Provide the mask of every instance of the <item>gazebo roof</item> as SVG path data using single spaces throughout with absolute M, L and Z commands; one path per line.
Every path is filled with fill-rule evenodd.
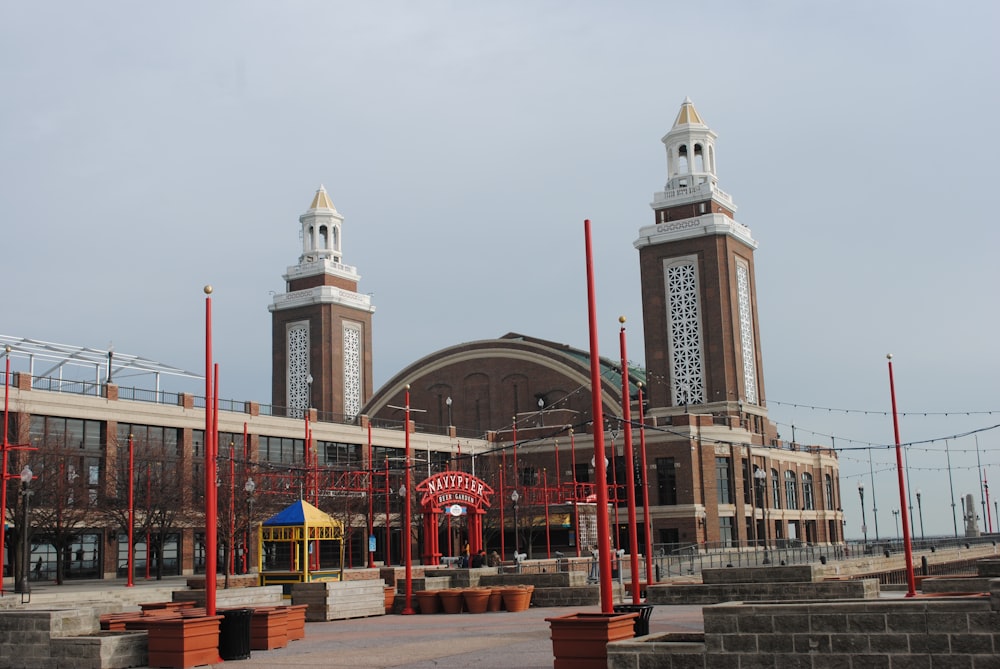
M 262 523 L 265 527 L 286 526 L 334 527 L 340 527 L 341 523 L 304 500 L 299 500 L 273 516 Z

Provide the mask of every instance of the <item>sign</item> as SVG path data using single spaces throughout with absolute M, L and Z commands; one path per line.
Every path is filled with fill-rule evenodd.
M 370 535 L 368 539 L 368 551 L 372 553 L 376 552 L 376 539 L 375 535 Z
M 463 472 L 448 471 L 436 474 L 424 480 L 417 485 L 417 490 L 422 493 L 421 504 L 425 509 L 438 508 L 449 512 L 451 506 L 456 505 L 473 508 L 475 512 L 481 512 L 490 506 L 490 501 L 493 491 L 483 480 Z
M 452 504 L 448 509 L 448 513 L 452 516 L 457 517 L 463 515 L 465 512 L 465 508 L 458 504 Z

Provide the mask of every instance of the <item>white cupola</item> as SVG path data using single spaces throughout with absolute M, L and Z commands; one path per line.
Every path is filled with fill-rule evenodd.
M 341 263 L 342 249 L 342 230 L 343 216 L 337 211 L 322 184 L 317 191 L 308 211 L 300 216 L 303 252 L 299 260 L 300 264 L 329 260 L 335 263 Z
M 697 189 L 706 184 L 714 188 L 717 184 L 715 161 L 715 140 L 717 136 L 703 121 L 689 98 L 685 98 L 672 128 L 661 140 L 665 144 L 667 155 L 668 176 L 665 191 L 676 191 L 682 189 Z

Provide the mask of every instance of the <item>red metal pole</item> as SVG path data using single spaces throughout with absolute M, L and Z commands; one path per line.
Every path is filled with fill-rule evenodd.
M 9 426 L 8 419 L 9 412 L 10 372 L 10 358 L 11 348 L 8 344 L 5 349 L 5 389 L 2 452 L 2 472 L 0 472 L 0 596 L 3 595 L 4 582 L 3 576 L 6 554 L 5 533 L 7 506 L 6 508 L 8 464 L 8 450 L 9 446 L 8 433 Z
M 248 573 L 248 568 L 250 549 L 250 543 L 249 530 L 244 532 L 243 545 L 242 574 Z M 246 476 L 248 472 L 248 429 L 247 422 L 244 422 L 243 431 L 243 472 Z M 247 527 L 249 528 L 251 521 L 249 517 L 249 507 L 248 512 Z
M 543 484 L 544 496 L 543 500 L 545 507 L 546 537 L 547 559 L 551 559 L 550 519 L 549 512 L 549 497 L 547 483 L 547 470 L 543 468 Z
M 128 532 L 127 587 L 134 587 L 134 477 L 134 443 L 133 436 L 130 432 L 128 442 L 129 455 L 128 466 L 128 474 L 129 478 L 128 489 L 129 521 Z M 147 564 L 148 562 L 148 542 L 147 544 Z
M 641 477 L 643 492 L 644 525 L 645 543 L 647 584 L 657 583 L 653 567 L 652 544 L 652 527 L 649 500 L 649 488 L 647 480 L 647 458 L 644 425 L 644 415 L 642 383 L 638 383 L 639 430 L 640 438 L 641 466 Z
M 597 328 L 596 297 L 594 282 L 593 259 L 590 226 L 590 219 L 584 221 L 585 233 L 585 246 L 588 304 L 592 407 L 595 477 L 597 485 L 595 487 L 596 497 L 600 587 L 600 596 L 602 612 L 613 613 L 613 592 L 612 588 L 608 512 L 608 496 L 605 457 L 603 403 Z
M 577 492 L 576 466 L 575 447 L 575 433 L 573 427 L 570 428 L 571 450 L 571 456 L 572 464 L 571 468 L 572 474 L 572 500 L 574 511 L 574 530 L 576 533 L 576 556 L 581 557 L 581 549 Z
M 900 507 L 906 563 L 907 592 L 906 597 L 916 597 L 912 549 L 906 500 L 906 493 L 900 441 L 892 362 L 892 354 L 887 354 L 891 398 L 897 467 L 900 502 Z
M 373 483 L 373 475 L 374 469 L 372 459 L 372 438 L 371 425 L 369 421 L 367 428 L 367 449 L 368 471 L 368 496 L 369 500 L 368 529 L 369 544 L 374 534 L 374 530 Z M 368 555 L 369 553 L 368 568 L 374 568 L 374 552 L 369 545 Z
M 560 486 L 560 471 L 559 454 L 558 439 L 554 439 L 555 463 L 556 470 L 557 474 L 556 485 L 557 494 L 556 498 L 557 504 L 560 500 L 560 497 L 558 493 Z
M 517 464 L 517 417 L 513 416 L 513 464 L 514 490 L 517 490 L 521 482 L 520 480 L 520 476 Z M 517 528 L 515 526 L 515 533 L 517 532 Z
M 501 462 L 501 466 L 499 478 L 499 498 L 500 534 L 501 560 L 505 559 L 505 516 L 504 511 L 505 505 L 504 480 L 504 476 L 506 465 L 506 451 L 504 448 L 501 452 L 502 457 Z
M 630 563 L 633 604 L 641 604 L 639 571 L 637 522 L 636 515 L 636 505 L 634 481 L 634 460 L 630 402 L 630 389 L 627 356 L 626 350 L 625 317 L 621 316 L 618 321 L 621 323 L 620 332 L 621 364 L 622 369 L 623 399 L 622 405 L 624 428 L 624 455 L 626 463 L 626 475 L 629 545 L 631 562 Z
M 385 566 L 391 566 L 391 531 L 390 516 L 391 512 L 390 505 L 390 494 L 389 461 L 387 457 L 385 460 L 385 500 L 386 504 L 385 517 Z
M 229 512 L 230 529 L 229 542 L 230 549 L 229 556 L 228 573 L 231 575 L 235 573 L 235 560 L 236 546 L 235 523 L 235 444 L 231 438 L 229 455 L 230 461 L 230 489 Z
M 206 295 L 205 306 L 205 365 L 206 400 L 205 453 L 205 538 L 206 616 L 216 616 L 217 526 L 216 491 L 216 470 L 214 440 L 214 399 L 212 341 L 212 286 L 206 286 L 204 290 Z M 147 568 L 149 561 L 149 546 L 147 542 Z
M 406 616 L 416 613 L 412 607 L 412 592 L 411 529 L 410 497 L 414 494 L 411 483 L 410 459 L 411 455 L 410 446 L 410 387 L 407 383 L 405 390 L 405 423 L 404 427 L 405 441 L 405 477 L 406 494 L 404 498 L 405 518 L 403 533 L 405 564 L 405 605 L 401 613 Z

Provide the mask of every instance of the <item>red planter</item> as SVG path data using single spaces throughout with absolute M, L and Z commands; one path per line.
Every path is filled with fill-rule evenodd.
M 418 591 L 414 593 L 417 598 L 420 614 L 435 614 L 439 612 L 440 608 L 440 604 L 439 591 L 433 590 L 426 590 L 422 591 Z
M 385 614 L 391 614 L 392 612 L 396 595 L 396 587 L 386 585 L 384 588 L 384 598 Z
M 153 667 L 160 667 L 182 669 L 219 662 L 219 626 L 223 616 L 207 616 L 198 618 L 165 618 L 150 620 L 147 628 L 148 640 L 148 666 Z
M 508 612 L 519 612 L 528 610 L 533 589 L 530 590 L 524 587 L 511 587 L 502 589 L 502 594 L 504 606 Z
M 251 650 L 267 650 L 286 647 L 288 643 L 287 625 L 288 613 L 283 606 L 273 608 L 255 608 L 251 620 Z
M 291 605 L 283 607 L 287 611 L 286 630 L 288 641 L 298 640 L 304 638 L 305 634 L 306 611 L 309 605 L 301 604 L 303 605 Z
M 607 643 L 634 637 L 634 620 L 638 613 L 577 613 L 571 615 L 545 619 L 550 624 L 554 658 L 554 669 L 607 669 Z
M 468 588 L 463 591 L 463 596 L 466 610 L 473 614 L 486 612 L 491 593 L 491 590 L 486 588 Z
M 502 590 L 499 588 L 491 588 L 487 606 L 487 612 L 498 612 L 502 610 L 503 601 L 502 594 Z

